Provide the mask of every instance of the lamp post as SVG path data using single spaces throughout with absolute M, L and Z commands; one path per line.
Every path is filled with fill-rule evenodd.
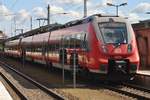
M 108 6 L 112 6 L 116 7 L 116 16 L 118 16 L 118 11 L 119 7 L 127 5 L 127 3 L 124 3 L 117 5 L 111 3 L 107 3 Z

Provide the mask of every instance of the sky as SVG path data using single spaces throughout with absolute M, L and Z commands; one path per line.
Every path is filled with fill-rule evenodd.
M 15 29 L 24 29 L 24 33 L 25 32 L 30 30 L 30 20 L 32 15 L 33 25 L 33 29 L 39 27 L 38 25 L 39 25 L 38 21 L 35 19 L 40 18 L 46 18 L 47 14 L 47 6 L 49 3 L 50 7 L 50 13 L 51 11 L 50 18 L 50 22 L 53 23 L 59 23 L 63 24 L 69 21 L 82 18 L 83 16 L 83 1 L 85 0 L 0 0 L 0 30 L 4 31 L 6 35 L 10 37 L 15 35 L 20 34 L 20 30 L 15 32 Z M 132 23 L 136 23 L 142 20 L 150 19 L 150 14 L 146 14 L 146 12 L 150 12 L 150 0 L 87 0 L 88 16 L 93 14 L 100 13 L 104 15 L 115 15 L 116 13 L 116 8 L 111 6 L 108 6 L 107 3 L 111 3 L 117 5 L 124 3 L 128 3 L 126 4 L 128 5 L 119 7 L 119 16 L 128 17 L 129 21 Z M 41 25 L 46 25 L 46 22 L 41 22 Z M 63 13 L 68 13 L 66 14 L 61 14 Z

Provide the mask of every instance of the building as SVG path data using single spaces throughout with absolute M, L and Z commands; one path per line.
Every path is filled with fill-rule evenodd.
M 141 22 L 132 25 L 135 32 L 138 46 L 139 50 L 140 58 L 141 63 L 140 61 L 141 66 L 140 69 L 144 69 L 145 70 L 150 69 L 150 20 L 146 20 L 142 21 L 139 21 Z
M 0 51 L 3 50 L 4 42 L 4 40 L 8 37 L 2 32 L 4 31 L 0 31 Z

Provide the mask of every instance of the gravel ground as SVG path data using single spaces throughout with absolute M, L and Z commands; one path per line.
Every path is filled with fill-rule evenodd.
M 98 87 L 100 88 L 88 88 L 85 83 L 86 82 L 78 81 L 77 82 L 78 84 L 76 89 L 72 88 L 72 82 L 68 76 L 65 80 L 65 85 L 62 85 L 62 82 L 61 71 L 59 71 L 55 70 L 55 72 L 51 72 L 45 69 L 45 67 L 46 66 L 37 64 L 25 63 L 24 69 L 21 64 L 22 63 L 18 63 L 16 60 L 8 59 L 7 58 L 7 62 L 9 62 L 9 64 L 17 65 L 16 68 L 24 73 L 28 75 L 37 81 L 43 84 L 49 88 L 54 90 L 60 94 L 63 95 L 69 99 L 67 100 L 111 100 L 125 100 L 125 99 L 129 100 L 133 99 L 118 93 L 105 89 Z M 66 75 L 68 75 L 67 73 Z M 34 95 L 36 95 L 35 93 Z
M 131 93 L 137 94 L 142 96 L 150 98 L 150 93 L 141 91 L 142 90 L 136 90 L 138 89 L 131 88 L 124 86 L 123 87 L 119 89 L 126 91 L 127 91 Z
M 133 100 L 133 98 L 128 97 L 124 95 L 119 94 L 115 92 L 105 89 L 98 89 L 100 90 L 92 89 L 84 88 L 86 89 L 79 88 L 75 88 L 77 89 L 61 89 L 61 91 L 63 91 L 67 93 L 76 95 L 77 96 L 79 100 Z

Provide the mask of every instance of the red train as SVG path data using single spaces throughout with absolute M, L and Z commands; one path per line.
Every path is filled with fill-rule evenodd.
M 24 58 L 27 60 L 29 60 L 46 64 L 52 67 L 57 67 L 62 68 L 62 63 L 64 63 L 64 68 L 67 70 L 72 70 L 74 64 L 76 64 L 76 68 L 82 73 L 87 72 L 95 74 L 101 79 L 102 78 L 110 80 L 118 80 L 126 78 L 129 79 L 135 74 L 138 69 L 139 65 L 139 58 L 137 46 L 135 36 L 131 26 L 126 19 L 120 17 L 112 16 L 103 16 L 98 14 L 86 18 L 81 20 L 78 20 L 70 22 L 58 27 L 51 28 L 49 32 L 34 35 L 26 37 L 22 37 L 18 39 L 5 42 L 5 48 L 4 50 L 5 54 L 10 56 Z

